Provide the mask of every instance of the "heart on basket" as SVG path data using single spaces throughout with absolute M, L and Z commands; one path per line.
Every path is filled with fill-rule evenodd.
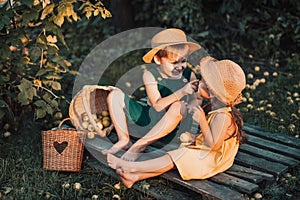
M 69 142 L 65 141 L 61 143 L 59 143 L 56 141 L 52 144 L 54 144 L 54 147 L 59 154 L 61 154 L 65 149 L 68 145 L 68 143 Z

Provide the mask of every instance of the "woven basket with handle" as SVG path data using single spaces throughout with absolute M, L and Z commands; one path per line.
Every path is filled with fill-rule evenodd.
M 100 114 L 103 110 L 108 111 L 107 97 L 111 90 L 116 87 L 110 86 L 88 85 L 86 85 L 75 95 L 70 104 L 69 111 L 69 115 L 71 119 L 72 124 L 74 125 L 77 130 L 86 130 L 82 125 L 83 121 L 83 115 L 87 115 L 91 124 L 93 125 L 94 129 L 99 136 L 104 137 L 110 133 L 113 128 L 113 123 L 108 127 L 102 129 L 98 126 L 93 118 L 93 114 Z
M 43 168 L 47 170 L 66 171 L 72 172 L 76 172 L 80 171 L 81 167 L 85 140 L 86 136 L 86 132 L 82 131 L 78 131 L 72 128 L 61 128 L 62 123 L 71 118 L 66 118 L 61 122 L 56 130 L 52 130 L 42 131 L 42 137 L 43 159 Z

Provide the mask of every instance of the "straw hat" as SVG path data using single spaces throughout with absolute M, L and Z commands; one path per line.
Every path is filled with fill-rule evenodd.
M 200 72 L 202 77 L 207 86 L 216 97 L 220 101 L 227 105 L 232 106 L 240 103 L 242 90 L 245 88 L 246 82 L 246 78 L 244 72 L 240 66 L 234 62 L 229 60 L 225 60 L 215 61 L 208 60 L 202 63 L 201 61 L 201 65 Z
M 167 46 L 181 44 L 187 44 L 189 47 L 189 54 L 201 48 L 201 46 L 197 44 L 192 42 L 188 42 L 185 34 L 182 30 L 174 28 L 170 28 L 160 32 L 153 36 L 152 40 L 151 41 L 151 45 L 152 49 L 147 53 L 143 56 L 143 60 L 147 63 L 151 63 L 153 58 L 158 51 L 166 47 Z

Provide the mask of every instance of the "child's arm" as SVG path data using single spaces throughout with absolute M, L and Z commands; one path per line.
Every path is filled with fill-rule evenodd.
M 159 112 L 163 110 L 173 103 L 180 100 L 180 99 L 186 95 L 191 94 L 194 92 L 194 87 L 191 82 L 186 84 L 184 87 L 176 91 L 172 94 L 163 98 L 162 98 L 158 89 L 158 85 L 157 82 L 151 72 L 150 72 L 146 70 L 145 71 L 143 75 L 143 79 L 145 86 L 147 95 L 150 103 L 157 112 Z
M 224 113 L 220 113 L 216 115 L 211 123 L 210 127 L 206 119 L 205 114 L 203 110 L 199 105 L 198 107 L 194 107 L 193 112 L 194 110 L 193 119 L 199 123 L 204 139 L 205 144 L 214 150 L 219 149 L 222 145 L 223 142 L 226 138 L 226 136 L 228 132 L 228 128 L 231 124 L 231 119 L 228 115 Z

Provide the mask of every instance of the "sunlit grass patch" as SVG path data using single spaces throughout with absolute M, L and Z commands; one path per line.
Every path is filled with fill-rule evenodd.
M 300 113 L 299 109 L 300 105 L 299 91 L 300 85 L 300 74 L 298 73 L 300 66 L 292 66 L 294 67 L 289 66 L 285 68 L 280 68 L 277 66 L 267 68 L 268 67 L 254 66 L 253 69 L 248 69 L 247 78 L 247 85 L 243 95 L 244 95 L 243 102 L 239 107 L 243 115 L 245 122 L 255 125 L 260 126 L 275 132 L 280 132 L 299 137 L 300 123 Z M 295 64 L 294 62 L 289 64 Z M 264 69 L 266 68 L 270 71 Z

